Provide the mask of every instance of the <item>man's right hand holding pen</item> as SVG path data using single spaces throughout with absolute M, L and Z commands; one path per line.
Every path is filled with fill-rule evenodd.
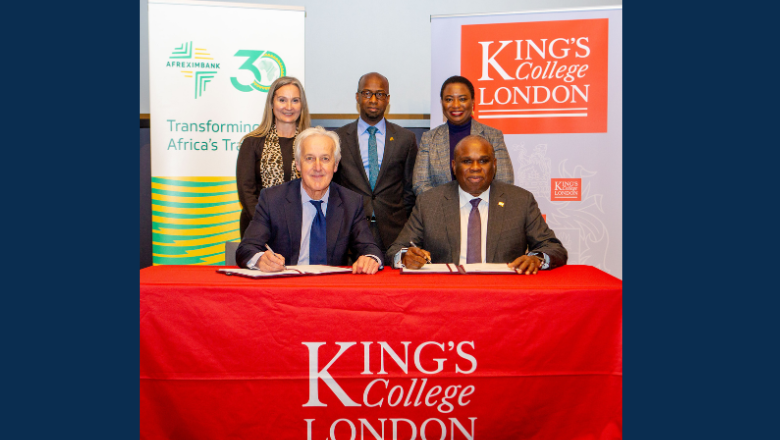
M 268 245 L 266 245 L 267 251 L 264 252 L 256 264 L 258 268 L 263 272 L 280 272 L 286 269 L 285 264 L 285 260 L 283 256 L 278 254 L 274 253 Z
M 410 269 L 419 269 L 423 267 L 426 263 L 431 263 L 430 252 L 423 249 L 419 248 L 412 242 L 412 247 L 408 248 L 406 252 L 403 255 L 401 261 L 404 266 Z

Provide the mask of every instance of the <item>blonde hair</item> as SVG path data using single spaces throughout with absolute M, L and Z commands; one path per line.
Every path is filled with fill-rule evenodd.
M 263 118 L 257 129 L 256 129 L 244 136 L 241 140 L 242 141 L 248 137 L 262 137 L 267 135 L 274 124 L 273 106 L 273 102 L 277 90 L 282 87 L 291 84 L 296 86 L 299 90 L 301 101 L 301 113 L 298 120 L 298 133 L 310 127 L 310 116 L 304 89 L 298 78 L 284 76 L 277 79 L 271 84 L 267 96 Z

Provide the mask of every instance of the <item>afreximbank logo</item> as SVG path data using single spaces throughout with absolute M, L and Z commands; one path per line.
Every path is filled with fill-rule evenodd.
M 204 48 L 194 48 L 192 41 L 184 43 L 173 51 L 167 62 L 166 67 L 173 68 L 180 68 L 185 78 L 194 78 L 194 89 L 195 99 L 201 96 L 206 90 L 206 86 L 216 75 L 220 67 L 220 63 L 216 62 L 209 52 Z

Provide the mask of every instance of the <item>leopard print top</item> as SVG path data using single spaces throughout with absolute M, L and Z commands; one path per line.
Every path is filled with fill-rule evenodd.
M 274 124 L 265 139 L 262 155 L 260 161 L 260 172 L 263 188 L 266 188 L 284 183 L 284 176 L 282 154 L 276 127 Z M 301 177 L 295 165 L 294 159 L 291 163 L 291 180 Z M 295 137 L 298 133 L 297 127 Z

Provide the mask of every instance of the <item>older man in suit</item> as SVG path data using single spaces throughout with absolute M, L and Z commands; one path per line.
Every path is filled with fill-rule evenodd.
M 516 186 L 493 180 L 496 172 L 496 159 L 491 144 L 481 136 L 469 135 L 457 144 L 451 164 L 456 180 L 429 190 L 419 196 L 410 218 L 396 241 L 387 252 L 386 258 L 397 266 L 401 265 L 414 269 L 422 267 L 429 259 L 433 263 L 504 263 L 524 274 L 536 274 L 539 269 L 549 269 L 566 264 L 568 253 L 543 219 L 532 193 Z M 408 247 L 412 243 L 421 247 Z
M 295 164 L 302 177 L 261 191 L 254 215 L 236 252 L 236 259 L 239 266 L 269 272 L 283 271 L 286 262 L 295 265 L 318 264 L 345 265 L 348 247 L 358 256 L 353 266 L 353 273 L 375 274 L 382 266 L 381 251 L 374 242 L 366 221 L 361 197 L 355 193 L 331 182 L 341 156 L 338 136 L 320 127 L 313 127 L 299 133 L 294 144 Z
M 412 177 L 417 151 L 417 143 L 414 133 L 386 120 L 384 114 L 390 100 L 388 79 L 379 73 L 373 72 L 364 75 L 359 79 L 357 92 L 355 96 L 360 112 L 358 120 L 336 130 L 341 140 L 343 158 L 333 181 L 363 196 L 364 207 L 369 225 L 375 240 L 383 252 L 394 242 L 407 220 L 414 206 L 415 196 L 412 186 Z

